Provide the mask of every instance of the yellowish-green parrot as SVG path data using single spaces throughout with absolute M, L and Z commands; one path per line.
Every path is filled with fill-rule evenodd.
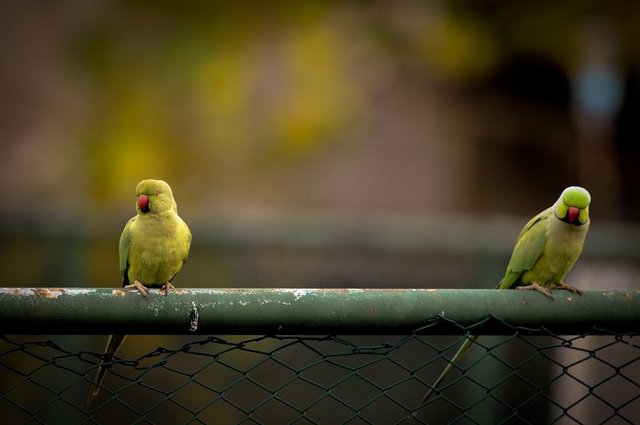
M 187 260 L 190 248 L 191 234 L 188 225 L 177 215 L 177 207 L 171 188 L 164 180 L 142 180 L 136 187 L 136 215 L 128 221 L 121 235 L 119 243 L 119 264 L 124 288 L 135 288 L 146 298 L 149 294 L 147 287 L 161 287 L 160 292 L 167 296 L 170 289 L 174 288 L 171 282 Z M 105 362 L 113 358 L 127 335 L 111 335 L 108 340 L 104 356 Z M 107 370 L 105 366 L 101 365 L 88 395 L 87 404 L 100 392 L 100 384 Z
M 519 234 L 504 276 L 497 286 L 498 289 L 535 289 L 551 299 L 551 289 L 562 289 L 581 295 L 580 290 L 563 282 L 566 276 L 580 256 L 590 222 L 589 216 L 590 194 L 586 189 L 572 185 L 564 190 L 554 205 L 536 215 L 524 227 Z M 435 390 L 464 355 L 478 337 L 472 334 L 464 342 L 413 413 L 416 417 L 420 408 L 426 404 Z

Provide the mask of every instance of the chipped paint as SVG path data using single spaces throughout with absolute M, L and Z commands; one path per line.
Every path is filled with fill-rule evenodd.
M 84 296 L 98 292 L 95 290 L 97 289 L 89 288 L 74 288 L 71 290 L 65 290 L 64 293 L 67 296 Z
M 297 289 L 293 291 L 294 299 L 296 301 L 297 301 L 302 297 L 308 294 L 306 289 Z
M 12 296 L 33 296 L 35 295 L 31 289 L 32 288 L 0 288 L 0 294 L 4 294 Z
M 192 301 L 192 310 L 190 313 L 190 319 L 189 332 L 193 333 L 197 331 L 198 327 L 199 319 L 199 312 L 197 307 L 194 301 Z
M 31 292 L 32 291 L 38 296 L 47 298 L 51 299 L 55 299 L 64 294 L 66 290 L 59 288 L 31 288 Z
M 115 289 L 113 290 L 112 291 L 112 296 L 121 297 L 127 296 L 126 295 L 127 291 L 126 291 L 122 289 Z

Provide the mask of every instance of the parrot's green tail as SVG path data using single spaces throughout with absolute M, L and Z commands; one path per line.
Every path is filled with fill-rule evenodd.
M 99 392 L 101 387 L 100 385 L 107 371 L 107 366 L 103 365 L 106 361 L 111 361 L 124 341 L 126 335 L 111 335 L 108 339 L 105 350 L 104 359 L 98 369 L 96 376 L 88 394 L 86 402 L 88 406 Z
M 459 362 L 469 349 L 474 342 L 476 342 L 479 337 L 478 335 L 471 335 L 463 342 L 449 363 L 439 376 L 416 408 L 412 413 L 412 417 L 417 417 L 420 410 L 429 400 L 434 392 L 451 371 L 455 365 Z

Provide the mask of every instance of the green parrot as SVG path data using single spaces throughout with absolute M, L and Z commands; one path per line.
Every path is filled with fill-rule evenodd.
M 519 234 L 504 276 L 497 286 L 498 289 L 534 289 L 552 300 L 551 289 L 562 289 L 581 295 L 580 290 L 563 282 L 566 276 L 580 256 L 590 222 L 589 216 L 590 194 L 586 189 L 572 185 L 564 190 L 554 205 L 536 215 L 524 227 Z M 421 407 L 425 405 L 435 390 L 478 338 L 477 334 L 468 337 L 455 354 L 413 413 L 414 418 Z
M 147 287 L 161 287 L 160 292 L 167 296 L 170 289 L 174 288 L 171 282 L 187 260 L 190 248 L 191 234 L 188 225 L 177 215 L 177 206 L 170 186 L 164 180 L 142 180 L 136 187 L 137 200 L 136 205 L 137 214 L 127 222 L 119 240 L 119 265 L 124 289 L 135 288 L 146 298 L 149 294 Z M 104 356 L 105 362 L 113 358 L 127 335 L 111 335 L 108 340 Z M 105 366 L 101 364 L 88 396 L 86 403 L 90 403 L 100 390 L 100 384 L 107 370 Z

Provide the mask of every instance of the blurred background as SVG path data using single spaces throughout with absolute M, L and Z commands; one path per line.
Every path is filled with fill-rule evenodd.
M 2 2 L 0 17 L 0 235 L 0 266 L 4 273 L 3 285 L 118 286 L 117 241 L 125 222 L 134 214 L 135 186 L 143 178 L 165 178 L 173 187 L 181 215 L 190 225 L 194 234 L 191 258 L 176 282 L 177 286 L 342 286 L 491 287 L 501 276 L 519 229 L 533 215 L 552 204 L 566 185 L 584 185 L 592 192 L 592 229 L 582 261 L 570 280 L 577 286 L 635 287 L 640 253 L 640 144 L 640 25 L 640 5 L 623 1 L 520 1 L 282 2 L 194 2 L 188 8 L 173 2 L 105 1 L 87 2 Z
M 172 185 L 181 215 L 193 230 L 191 257 L 174 284 L 187 287 L 493 287 L 501 278 L 518 231 L 529 218 L 552 204 L 566 185 L 583 185 L 592 192 L 592 224 L 583 257 L 567 280 L 580 288 L 635 288 L 640 272 L 640 4 L 626 1 L 387 1 L 227 2 L 115 1 L 101 0 L 89 2 L 4 1 L 0 7 L 0 263 L 4 286 L 120 286 L 117 245 L 124 223 L 135 214 L 135 186 L 143 178 L 163 178 Z M 159 336 L 129 339 L 120 355 L 135 357 L 167 341 Z M 101 351 L 105 336 L 59 338 L 70 349 Z M 82 401 L 87 385 L 76 391 Z

